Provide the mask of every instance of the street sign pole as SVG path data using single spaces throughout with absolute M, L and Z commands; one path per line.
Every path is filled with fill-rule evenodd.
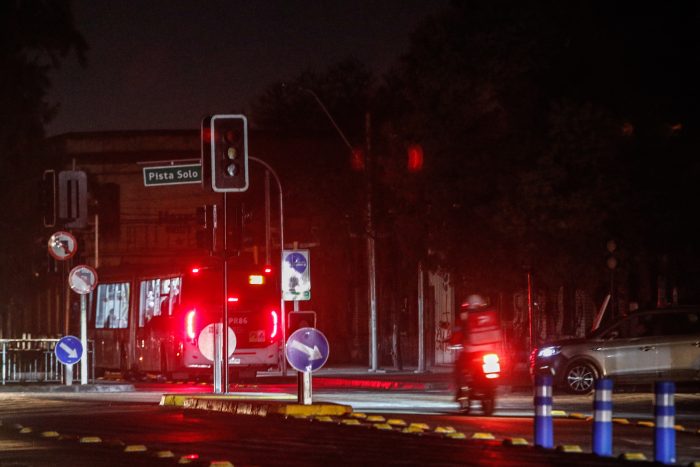
M 88 384 L 88 357 L 87 334 L 87 296 L 83 293 L 80 297 L 81 316 L 80 319 L 81 337 L 81 341 L 85 354 L 80 363 L 81 369 L 81 385 L 85 385 Z
M 97 283 L 97 272 L 92 268 L 85 265 L 79 265 L 72 269 L 69 274 L 69 287 L 76 293 L 80 295 L 80 306 L 81 310 L 80 321 L 81 336 L 79 341 L 83 351 L 85 354 L 80 366 L 81 374 L 81 384 L 85 385 L 88 384 L 88 373 L 87 338 L 87 294 L 93 291 Z
M 304 371 L 303 373 L 301 393 L 302 393 L 302 398 L 298 402 L 304 405 L 312 405 L 312 373 L 309 371 Z
M 65 385 L 70 386 L 72 385 L 73 375 L 73 366 L 72 364 L 70 365 L 65 365 Z

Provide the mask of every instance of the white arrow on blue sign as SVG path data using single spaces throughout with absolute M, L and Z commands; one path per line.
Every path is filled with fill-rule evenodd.
M 69 335 L 61 338 L 56 345 L 55 350 L 55 354 L 58 360 L 65 365 L 71 365 L 80 361 L 83 355 L 83 347 L 81 341 L 76 337 Z
M 292 367 L 298 371 L 303 372 L 314 372 L 323 366 L 327 361 L 329 354 L 329 344 L 324 334 L 315 328 L 306 327 L 296 330 L 289 338 L 285 348 L 285 352 L 287 359 Z

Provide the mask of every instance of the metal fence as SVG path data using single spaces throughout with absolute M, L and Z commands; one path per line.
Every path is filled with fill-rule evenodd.
M 63 383 L 65 366 L 56 358 L 55 347 L 60 339 L 0 339 L 1 379 L 1 384 L 14 383 Z M 94 375 L 95 371 L 93 355 L 94 341 L 88 341 L 88 350 L 87 354 L 89 367 L 88 374 L 89 380 L 94 381 Z M 73 380 L 80 380 L 80 364 L 75 364 L 73 372 Z

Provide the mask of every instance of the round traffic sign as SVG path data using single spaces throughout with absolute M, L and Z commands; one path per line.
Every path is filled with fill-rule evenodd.
M 77 250 L 77 242 L 75 238 L 71 233 L 63 231 L 58 231 L 51 235 L 48 241 L 48 251 L 51 256 L 57 260 L 66 260 L 74 256 Z
M 296 252 L 292 252 L 284 259 L 289 265 L 292 269 L 301 274 L 305 272 L 308 264 L 307 259 L 302 253 Z
M 97 274 L 94 269 L 86 265 L 80 265 L 73 268 L 70 272 L 68 277 L 70 288 L 75 292 L 82 295 L 88 294 L 93 291 L 97 283 Z
M 293 368 L 301 372 L 313 372 L 321 368 L 327 361 L 329 354 L 329 344 L 324 334 L 315 328 L 308 327 L 297 330 L 291 334 L 285 347 L 285 354 L 288 361 Z
M 215 333 L 217 328 L 223 326 L 219 323 L 211 323 L 202 329 L 198 337 L 197 344 L 198 348 L 204 357 L 210 361 L 214 361 L 214 353 Z M 228 326 L 228 358 L 230 358 L 235 350 L 237 342 L 236 336 L 232 328 Z
M 83 355 L 83 347 L 81 341 L 77 337 L 70 335 L 61 338 L 57 343 L 54 352 L 58 360 L 65 365 L 71 365 L 80 361 Z

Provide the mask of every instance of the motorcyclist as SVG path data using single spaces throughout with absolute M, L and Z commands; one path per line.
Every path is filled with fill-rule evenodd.
M 462 395 L 461 388 L 473 381 L 475 375 L 471 374 L 473 367 L 472 362 L 485 353 L 494 352 L 502 356 L 502 335 L 496 312 L 490 307 L 483 297 L 477 294 L 471 294 L 460 306 L 459 315 L 460 319 L 450 342 L 450 347 L 458 351 L 454 369 L 454 377 L 457 400 Z

